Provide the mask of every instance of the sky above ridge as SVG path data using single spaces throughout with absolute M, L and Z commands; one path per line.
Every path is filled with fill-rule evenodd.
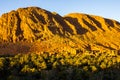
M 23 7 L 36 6 L 47 10 L 52 12 L 56 12 L 62 16 L 66 15 L 67 14 L 75 12 L 80 13 L 84 13 L 88 14 L 97 15 L 107 18 L 114 19 L 120 22 L 120 0 L 1 0 L 0 3 L 0 15 L 2 15 L 4 13 L 10 12 L 11 10 L 15 10 L 21 7 Z

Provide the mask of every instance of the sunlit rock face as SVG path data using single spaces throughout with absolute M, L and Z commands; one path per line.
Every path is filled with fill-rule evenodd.
M 79 13 L 71 13 L 67 15 L 63 16 L 61 16 L 58 14 L 54 12 L 52 12 L 36 7 L 28 7 L 26 8 L 20 8 L 15 11 L 14 10 L 10 12 L 3 14 L 0 18 L 0 41 L 1 43 L 8 42 L 12 43 L 23 42 L 31 42 L 36 43 L 36 41 L 41 44 L 42 47 L 44 46 L 46 47 L 47 45 L 47 48 L 43 48 L 38 47 L 35 48 L 40 48 L 40 50 L 45 50 L 52 51 L 57 50 L 55 51 L 60 51 L 63 49 L 74 51 L 73 49 L 88 50 L 119 50 L 120 48 L 120 23 L 114 20 L 108 19 L 98 16 L 85 14 Z M 34 49 L 37 44 L 31 47 Z

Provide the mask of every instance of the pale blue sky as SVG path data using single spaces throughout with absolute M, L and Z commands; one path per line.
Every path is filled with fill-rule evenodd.
M 65 15 L 71 12 L 75 12 L 84 13 L 96 15 L 102 16 L 106 18 L 111 18 L 119 21 L 120 23 L 120 0 L 1 0 L 0 3 L 0 15 L 2 15 L 4 13 L 8 12 L 12 10 L 15 10 L 21 7 L 35 6 L 40 7 L 42 8 L 50 11 L 53 12 L 53 11 L 58 13 L 63 16 L 64 15 Z

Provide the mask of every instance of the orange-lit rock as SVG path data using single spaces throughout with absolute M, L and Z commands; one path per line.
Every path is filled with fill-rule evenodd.
M 30 7 L 26 8 L 20 8 L 15 11 L 14 10 L 8 13 L 3 14 L 0 18 L 0 40 L 1 44 L 0 45 L 4 46 L 5 44 L 6 48 L 0 47 L 0 51 L 1 50 L 6 53 L 12 52 L 13 53 L 17 53 L 17 47 L 22 47 L 23 45 L 24 43 L 24 48 L 19 48 L 22 49 L 24 53 L 25 52 L 28 53 L 26 52 L 39 51 L 37 52 L 43 51 L 54 52 L 67 51 L 74 52 L 75 54 L 75 50 L 83 50 L 81 51 L 88 50 L 95 50 L 93 49 L 102 50 L 119 50 L 120 48 L 120 23 L 114 20 L 108 19 L 98 16 L 91 15 L 79 13 L 71 13 L 63 17 L 58 14 L 54 12 L 50 12 L 46 10 L 36 7 Z M 8 43 L 10 43 L 10 45 L 7 45 L 6 46 L 6 41 Z M 15 46 L 13 49 L 9 46 Z M 25 48 L 27 48 L 27 51 L 24 51 Z M 21 45 L 17 45 L 21 43 L 22 43 L 22 46 Z M 7 50 L 8 48 L 8 52 L 6 52 Z

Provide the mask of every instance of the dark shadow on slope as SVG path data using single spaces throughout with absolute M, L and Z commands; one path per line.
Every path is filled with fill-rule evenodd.
M 60 36 L 64 35 L 60 32 L 60 29 L 55 25 L 52 25 L 48 26 L 49 30 L 54 34 L 59 34 Z
M 73 25 L 74 25 L 75 28 L 77 32 L 77 34 L 86 34 L 84 33 L 88 32 L 88 30 L 82 27 L 80 23 L 79 23 L 77 18 L 67 17 L 64 18 L 71 23 Z
M 111 47 L 104 46 L 103 44 L 97 43 L 95 44 L 101 46 L 110 50 L 117 50 Z
M 6 54 L 10 55 L 22 53 L 23 54 L 29 53 L 30 47 L 31 44 L 26 42 L 20 42 L 18 43 L 4 43 L 0 44 L 0 55 L 6 55 Z
M 92 25 L 84 19 L 82 19 L 85 24 L 93 31 L 96 31 L 98 29 L 96 27 Z
M 46 23 L 44 16 L 41 14 L 40 16 L 39 12 L 38 12 L 34 10 L 31 12 L 34 13 L 30 16 L 32 16 L 32 20 L 36 23 L 38 22 L 35 20 L 35 18 L 39 20 L 37 21 L 41 21 L 43 24 L 47 24 Z
M 72 34 L 73 34 L 73 31 L 68 24 L 64 21 L 63 17 L 62 17 L 58 14 L 54 15 L 53 14 L 55 21 L 56 19 L 57 23 L 59 23 L 62 27 L 64 32 L 66 32 L 66 31 Z
M 94 18 L 88 15 L 86 16 L 95 23 L 98 28 L 99 28 L 103 31 L 105 31 L 102 27 L 101 23 Z
M 120 25 L 120 22 L 116 21 L 116 24 L 119 25 Z
M 19 13 L 16 15 L 18 19 L 16 23 L 17 25 L 16 34 L 15 32 L 16 36 L 18 36 L 20 42 L 23 38 L 23 32 L 21 28 L 21 20 L 19 14 Z
M 117 31 L 120 32 L 120 23 L 119 22 L 108 19 L 104 19 L 105 21 L 105 23 L 109 29 L 112 28 L 113 28 Z
M 112 20 L 108 19 L 103 19 L 105 20 L 105 24 L 109 25 L 108 26 L 108 28 L 113 27 L 115 27 L 114 22 Z

